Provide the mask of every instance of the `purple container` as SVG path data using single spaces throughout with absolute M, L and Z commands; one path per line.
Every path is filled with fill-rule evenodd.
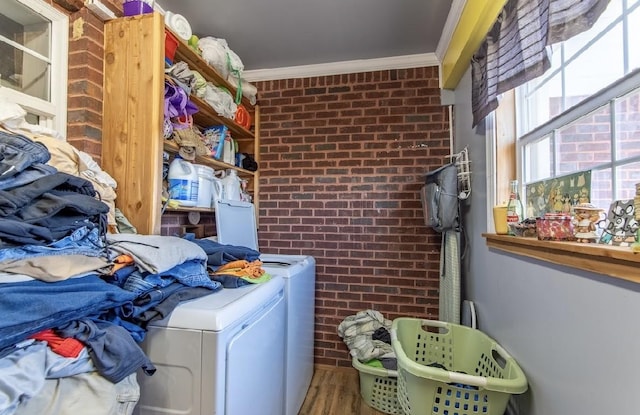
M 123 4 L 123 11 L 125 16 L 132 16 L 136 15 L 152 13 L 154 8 L 148 3 L 144 1 L 124 1 Z

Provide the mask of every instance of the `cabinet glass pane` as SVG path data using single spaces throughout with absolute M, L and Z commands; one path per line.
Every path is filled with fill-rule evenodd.
M 0 85 L 11 88 L 35 97 L 46 100 L 50 100 L 50 67 L 51 45 L 51 25 L 50 21 L 21 4 L 12 0 L 4 1 L 3 7 L 0 12 L 0 70 Z

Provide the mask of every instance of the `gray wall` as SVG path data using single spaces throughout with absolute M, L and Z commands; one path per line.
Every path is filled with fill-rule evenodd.
M 491 336 L 511 353 L 527 375 L 529 390 L 517 399 L 522 415 L 634 415 L 640 412 L 640 285 L 488 249 L 481 234 L 487 230 L 487 181 L 486 139 L 471 129 L 471 79 L 469 70 L 455 92 L 455 151 L 468 146 L 472 172 L 472 195 L 464 216 L 469 243 L 469 252 L 464 268 L 465 298 L 473 300 L 477 308 L 479 328 Z

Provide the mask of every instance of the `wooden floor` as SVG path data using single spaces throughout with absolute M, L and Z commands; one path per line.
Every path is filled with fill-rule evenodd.
M 316 366 L 313 378 L 305 400 L 298 415 L 378 415 L 384 414 L 368 406 L 361 398 L 358 372 L 352 368 L 344 368 L 320 366 Z

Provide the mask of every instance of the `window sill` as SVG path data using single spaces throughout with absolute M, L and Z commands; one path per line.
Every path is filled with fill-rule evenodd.
M 541 241 L 535 238 L 528 238 L 485 233 L 481 235 L 486 238 L 486 243 L 488 247 L 552 263 L 589 271 L 634 282 L 640 283 L 640 253 L 634 253 L 631 248 L 572 242 L 546 241 Z

